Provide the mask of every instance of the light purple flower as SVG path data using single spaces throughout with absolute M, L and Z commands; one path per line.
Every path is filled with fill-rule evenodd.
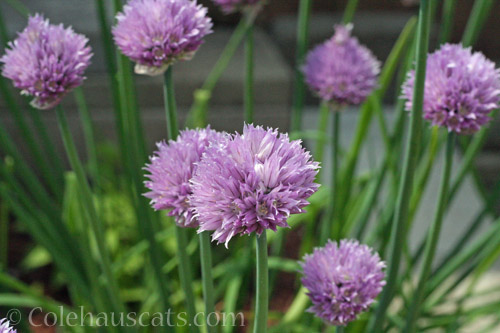
M 427 69 L 424 96 L 423 114 L 425 119 L 431 121 L 433 125 L 441 126 L 460 134 L 471 134 L 476 132 L 484 125 L 490 121 L 489 113 L 499 107 L 500 95 L 500 70 L 495 68 L 495 64 L 479 52 L 472 52 L 471 48 L 466 48 L 458 44 L 445 44 L 437 51 L 427 56 Z M 411 111 L 412 105 L 415 72 L 411 70 L 403 87 L 403 97 L 407 100 L 406 109 Z
M 144 195 L 151 199 L 151 203 L 154 209 L 159 210 L 170 210 L 169 215 L 174 216 L 178 226 L 185 227 L 198 227 L 198 222 L 193 213 L 188 201 L 188 196 L 193 193 L 189 182 L 196 168 L 196 163 L 199 162 L 205 149 L 211 144 L 217 145 L 221 141 L 228 135 L 208 129 L 188 130 L 181 132 L 177 140 L 166 143 L 164 141 L 157 144 L 158 150 L 150 159 L 151 163 L 147 165 L 145 169 L 150 173 L 145 176 L 150 180 L 145 182 L 146 188 L 152 190 Z
M 245 9 L 253 6 L 257 4 L 263 0 L 213 0 L 215 4 L 221 7 L 222 11 L 227 14 L 239 11 L 243 11 Z
M 179 60 L 190 60 L 202 43 L 205 36 L 212 32 L 212 21 L 207 15 L 207 9 L 192 0 L 131 0 L 117 16 L 117 23 L 113 30 L 114 39 L 121 52 L 136 63 L 135 71 L 139 74 L 154 75 L 162 74 L 170 65 Z
M 0 333 L 17 333 L 17 330 L 11 327 L 11 326 L 8 320 L 6 319 L 1 319 L 0 322 Z
M 324 101 L 330 102 L 340 105 L 356 105 L 362 103 L 377 85 L 377 77 L 380 71 L 380 63 L 375 57 L 370 50 L 364 46 L 359 44 L 357 38 L 351 36 L 352 25 L 350 24 L 345 26 L 341 25 L 335 25 L 335 33 L 333 37 L 322 44 L 314 48 L 307 56 L 303 70 L 306 82 L 312 91 L 319 95 Z
M 286 134 L 279 134 L 276 130 L 246 125 L 242 135 L 236 134 L 224 145 L 212 145 L 205 152 L 192 180 L 193 195 L 189 198 L 200 223 L 199 233 L 207 230 L 214 231 L 212 239 L 227 245 L 232 237 L 239 234 L 261 233 L 268 229 L 276 231 L 277 227 L 288 227 L 287 220 L 290 215 L 303 212 L 303 208 L 308 205 L 307 199 L 316 191 L 319 185 L 313 182 L 319 168 L 318 163 L 312 161 L 311 155 L 301 145 L 301 141 L 290 141 Z
M 21 93 L 33 97 L 32 105 L 39 109 L 50 109 L 57 105 L 61 100 L 63 96 L 83 82 L 85 69 L 89 66 L 92 55 L 90 47 L 86 45 L 88 40 L 85 36 L 75 33 L 71 27 L 65 28 L 61 25 L 51 25 L 42 15 L 38 14 L 29 18 L 27 27 L 20 33 L 15 41 L 9 43 L 5 54 L 0 60 L 4 65 L 2 71 L 3 76 L 12 80 L 15 87 L 22 89 Z
M 357 315 L 367 310 L 382 289 L 385 284 L 383 270 L 386 266 L 377 253 L 373 253 L 372 249 L 365 245 L 361 245 L 355 240 L 341 240 L 339 247 L 336 242 L 330 241 L 324 247 L 315 249 L 313 253 L 305 256 L 302 265 L 304 274 L 302 281 L 304 287 L 308 289 L 308 293 L 313 305 L 308 311 L 313 313 L 331 325 L 344 326 L 356 319 Z

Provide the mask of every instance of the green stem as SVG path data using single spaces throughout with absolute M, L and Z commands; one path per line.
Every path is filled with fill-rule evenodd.
M 195 324 L 194 318 L 196 314 L 192 284 L 191 265 L 189 256 L 187 252 L 187 234 L 185 229 L 175 226 L 178 249 L 177 250 L 179 273 L 182 287 L 185 295 L 190 332 L 199 332 L 198 328 Z M 167 123 L 167 140 L 175 140 L 179 133 L 177 121 L 177 111 L 175 98 L 172 67 L 169 67 L 164 75 L 164 100 Z
M 125 309 L 119 298 L 119 292 L 116 281 L 111 270 L 111 262 L 108 250 L 106 246 L 105 237 L 105 229 L 97 214 L 93 200 L 92 193 L 89 185 L 81 162 L 78 156 L 77 152 L 65 114 L 61 106 L 57 106 L 56 111 L 64 145 L 67 153 L 68 158 L 77 178 L 83 205 L 88 215 L 88 219 L 95 235 L 95 239 L 100 258 L 99 262 L 105 278 L 109 296 L 115 310 L 119 312 Z
M 454 19 L 455 15 L 456 4 L 456 0 L 445 0 L 443 4 L 442 20 L 442 24 L 441 33 L 439 38 L 440 44 L 447 43 L 445 42 L 449 41 L 452 35 Z
M 175 231 L 177 242 L 177 251 L 179 275 L 180 281 L 185 297 L 187 318 L 189 327 L 189 332 L 194 333 L 198 332 L 199 330 L 195 323 L 196 307 L 195 309 L 194 295 L 192 287 L 192 277 L 190 259 L 186 249 L 188 245 L 187 238 L 187 230 L 176 226 Z
M 266 232 L 264 231 L 262 234 L 256 237 L 256 251 L 257 261 L 256 268 L 257 266 L 256 299 L 256 305 L 254 327 L 254 333 L 263 333 L 267 332 L 268 305 L 269 301 L 268 288 L 268 256 Z
M 169 140 L 175 140 L 179 134 L 177 119 L 177 109 L 176 105 L 174 87 L 173 76 L 173 72 L 172 67 L 169 67 L 164 75 L 164 100 L 165 108 L 167 123 L 167 135 Z
M 306 87 L 305 86 L 304 78 L 301 67 L 304 62 L 308 46 L 309 23 L 312 5 L 312 0 L 300 0 L 299 7 L 298 17 L 296 54 L 295 69 L 294 94 L 291 122 L 291 132 L 300 131 L 302 119 L 302 114 L 304 106 L 305 92 Z
M 404 240 L 406 232 L 406 226 L 409 209 L 409 203 L 412 191 L 414 178 L 414 172 L 417 161 L 417 153 L 421 144 L 422 126 L 422 115 L 424 88 L 426 73 L 426 62 L 429 42 L 430 20 L 430 11 L 429 0 L 421 0 L 417 35 L 416 58 L 416 69 L 409 135 L 407 141 L 403 167 L 393 223 L 390 241 L 390 256 L 387 261 L 389 265 L 387 276 L 387 284 L 383 292 L 376 312 L 369 326 L 369 332 L 381 332 L 384 323 L 386 311 L 394 296 Z
M 320 238 L 320 246 L 324 246 L 332 234 L 332 225 L 335 222 L 336 204 L 338 196 L 338 160 L 340 129 L 340 111 L 334 110 L 332 126 L 332 138 L 331 147 L 332 157 L 331 180 L 331 190 L 330 201 L 327 209 L 327 213 L 323 219 Z M 335 228 L 335 237 L 340 238 L 342 229 L 339 221 L 336 221 Z
M 99 172 L 98 167 L 97 152 L 94 133 L 94 127 L 89 110 L 88 109 L 83 92 L 81 88 L 77 88 L 74 93 L 80 115 L 84 137 L 86 145 L 87 155 L 89 166 L 94 182 L 99 183 Z
M 245 121 L 248 125 L 254 122 L 254 45 L 253 26 L 248 28 L 245 43 L 245 87 L 244 103 L 245 115 Z
M 452 166 L 455 139 L 455 135 L 453 132 L 448 134 L 445 163 L 443 171 L 439 193 L 438 203 L 433 222 L 428 232 L 424 256 L 424 261 L 422 269 L 420 273 L 417 288 L 412 298 L 412 303 L 407 318 L 405 332 L 415 332 L 416 326 L 416 321 L 420 312 L 420 308 L 431 269 L 435 254 L 447 203 L 451 170 Z
M 120 152 L 123 160 L 127 160 L 127 149 L 128 145 L 126 141 L 125 129 L 123 127 L 123 116 L 121 112 L 122 107 L 120 99 L 120 87 L 118 81 L 117 59 L 120 60 L 120 55 L 116 56 L 113 46 L 113 43 L 109 26 L 107 19 L 108 15 L 106 11 L 106 7 L 104 1 L 100 0 L 95 0 L 102 41 L 106 63 L 106 67 L 108 74 L 109 82 L 111 89 L 114 109 L 118 140 L 120 144 Z M 116 10 L 118 10 L 118 4 L 114 4 Z M 126 167 L 128 166 L 126 162 Z
M 216 326 L 211 326 L 208 320 L 210 315 L 215 312 L 215 306 L 214 289 L 212 273 L 212 261 L 210 241 L 210 237 L 209 232 L 206 231 L 199 234 L 200 248 L 200 257 L 202 273 L 202 277 L 203 289 L 205 305 L 205 317 L 207 321 L 207 331 L 210 333 L 216 333 L 217 331 Z
M 476 0 L 470 14 L 462 39 L 462 44 L 465 46 L 469 46 L 473 45 L 476 41 L 478 37 L 480 32 L 487 20 L 488 15 L 492 12 L 492 8 L 495 3 L 495 0 Z
M 343 23 L 346 24 L 352 22 L 354 16 L 359 0 L 349 0 L 345 9 L 343 19 Z

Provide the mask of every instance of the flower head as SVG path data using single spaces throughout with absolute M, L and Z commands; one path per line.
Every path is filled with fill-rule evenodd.
M 0 322 L 0 333 L 17 333 L 17 330 L 11 327 L 9 321 L 5 319 L 1 319 Z
M 380 70 L 380 63 L 374 56 L 371 51 L 364 46 L 359 44 L 358 40 L 351 36 L 352 24 L 346 26 L 340 25 L 335 26 L 335 33 L 333 37 L 322 44 L 314 48 L 307 56 L 305 65 L 303 69 L 305 79 L 311 90 L 318 94 L 324 101 L 332 102 L 338 104 L 356 105 L 362 103 L 377 85 L 377 76 Z
M 222 11 L 226 13 L 232 13 L 237 11 L 241 11 L 248 7 L 254 6 L 255 5 L 262 1 L 260 0 L 213 0 L 215 4 L 221 7 Z
M 495 64 L 479 52 L 472 52 L 471 48 L 466 48 L 456 44 L 445 44 L 437 51 L 428 55 L 424 96 L 424 105 L 423 109 L 424 117 L 435 125 L 446 127 L 449 131 L 453 131 L 460 134 L 471 134 L 477 131 L 490 120 L 489 113 L 499 107 L 500 95 L 500 69 L 495 69 Z M 406 108 L 409 111 L 412 107 L 415 72 L 411 70 L 403 87 L 403 97 L 407 99 Z
M 308 295 L 314 305 L 308 311 L 312 312 L 329 324 L 338 326 L 346 324 L 356 319 L 357 315 L 368 309 L 382 289 L 385 284 L 383 270 L 386 264 L 381 261 L 378 254 L 372 253 L 372 249 L 365 245 L 361 245 L 355 240 L 342 240 L 338 246 L 336 242 L 329 241 L 325 247 L 315 249 L 313 253 L 305 256 L 302 265 L 304 275 L 301 282 L 309 291 Z
M 168 144 L 164 141 L 157 144 L 158 150 L 150 159 L 151 163 L 147 165 L 145 169 L 151 174 L 145 176 L 150 179 L 144 183 L 149 190 L 152 190 L 144 195 L 151 199 L 151 203 L 154 209 L 159 210 L 170 210 L 169 215 L 174 216 L 177 224 L 182 227 L 198 227 L 198 220 L 193 216 L 193 212 L 188 201 L 188 196 L 192 194 L 191 184 L 189 182 L 196 168 L 196 163 L 200 161 L 203 153 L 210 144 L 216 144 L 225 138 L 225 134 L 207 128 L 196 130 L 188 130 L 181 132 L 177 140 L 168 142 Z
M 3 76 L 12 80 L 15 87 L 22 89 L 21 93 L 33 97 L 32 105 L 39 109 L 50 109 L 59 103 L 64 95 L 83 82 L 85 69 L 89 66 L 92 54 L 90 48 L 87 44 L 88 40 L 85 36 L 75 33 L 71 27 L 65 28 L 61 25 L 52 25 L 42 16 L 38 14 L 29 18 L 27 27 L 20 33 L 15 41 L 9 43 L 4 56 L 0 58 L 0 62 L 4 64 L 2 71 Z
M 190 60 L 202 43 L 205 36 L 211 32 L 212 24 L 211 20 L 207 15 L 207 9 L 192 0 L 131 0 L 117 16 L 117 24 L 113 29 L 114 39 L 120 51 L 137 64 L 135 70 L 137 74 L 157 75 L 162 74 L 170 65 L 179 60 Z
M 313 183 L 319 167 L 318 163 L 312 161 L 311 156 L 301 145 L 300 141 L 290 141 L 286 134 L 278 134 L 277 130 L 245 125 L 242 135 L 236 133 L 223 145 L 212 145 L 206 151 L 191 182 L 193 191 L 190 201 L 200 222 L 199 232 L 208 230 L 215 231 L 211 239 L 227 244 L 234 235 L 255 233 L 260 234 L 267 229 L 276 230 L 278 226 L 287 227 L 287 218 L 292 214 L 301 213 L 308 203 L 306 199 L 316 191 L 319 185 Z

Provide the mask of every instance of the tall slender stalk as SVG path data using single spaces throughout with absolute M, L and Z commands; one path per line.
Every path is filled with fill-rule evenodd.
M 336 204 L 338 197 L 338 161 L 340 129 L 340 111 L 338 110 L 333 110 L 332 125 L 332 134 L 331 149 L 332 157 L 331 180 L 331 188 L 330 199 L 325 216 L 322 221 L 320 240 L 320 246 L 323 246 L 332 235 L 332 225 L 335 221 Z M 341 229 L 340 225 L 335 225 L 335 237 L 340 237 Z
M 254 45 L 253 26 L 250 26 L 247 31 L 245 43 L 245 87 L 244 102 L 245 118 L 245 122 L 250 124 L 254 122 Z
M 407 141 L 403 167 L 393 223 L 392 228 L 390 242 L 390 256 L 387 261 L 389 265 L 387 276 L 387 284 L 383 292 L 376 312 L 369 326 L 369 332 L 381 332 L 384 323 L 386 311 L 395 293 L 403 245 L 404 237 L 406 233 L 406 225 L 409 209 L 409 203 L 413 187 L 414 173 L 417 160 L 417 153 L 421 142 L 423 97 L 426 72 L 426 64 L 429 40 L 430 22 L 430 11 L 429 0 L 421 0 L 420 6 L 419 19 L 417 34 L 416 57 L 416 69 L 412 108 L 411 112 L 410 129 L 409 135 Z
M 297 32 L 296 58 L 295 59 L 295 74 L 292 115 L 291 118 L 291 132 L 297 131 L 301 130 L 302 114 L 304 106 L 305 92 L 305 87 L 304 78 L 301 67 L 304 62 L 308 46 L 309 23 L 312 5 L 312 0 L 300 0 L 299 6 Z
M 107 18 L 106 6 L 103 0 L 95 0 L 98 19 L 100 25 L 100 29 L 106 64 L 106 68 L 108 72 L 109 81 L 113 103 L 118 140 L 120 145 L 120 152 L 122 156 L 122 159 L 126 161 L 128 143 L 126 143 L 126 135 L 122 124 L 123 124 L 121 109 L 122 107 L 120 99 L 120 91 L 117 76 L 117 68 L 115 50 L 114 52 L 112 38 Z M 119 4 L 115 4 L 115 11 L 119 9 Z
M 332 211 L 331 209 L 330 223 L 335 223 L 336 205 L 339 193 L 339 181 L 338 176 L 339 164 L 340 138 L 341 138 L 340 133 L 341 128 L 340 123 L 341 115 L 341 111 L 338 107 L 334 112 L 333 118 L 332 141 L 332 165 L 331 176 L 332 192 L 330 204 Z M 342 224 L 343 222 L 339 220 L 334 226 L 335 238 L 340 239 L 342 235 Z M 331 236 L 331 233 L 326 235 Z
M 181 284 L 184 291 L 187 308 L 187 312 L 190 332 L 198 332 L 198 328 L 195 324 L 195 312 L 194 295 L 192 287 L 192 280 L 190 259 L 186 249 L 187 245 L 187 233 L 185 229 L 175 226 L 177 242 L 178 264 Z M 177 121 L 177 111 L 175 99 L 173 77 L 172 67 L 169 67 L 164 75 L 164 100 L 167 123 L 167 140 L 174 140 L 177 138 L 179 131 Z
M 89 110 L 85 101 L 85 97 L 81 88 L 76 88 L 74 94 L 75 92 L 75 98 L 77 102 L 79 112 L 82 123 L 82 127 L 85 141 L 89 168 L 93 178 L 93 181 L 99 183 L 99 171 L 97 157 L 97 150 L 95 140 L 94 127 Z
M 343 23 L 346 24 L 352 22 L 359 0 L 349 0 L 345 9 L 343 19 Z
M 476 0 L 473 7 L 462 38 L 462 42 L 464 46 L 468 46 L 473 45 L 476 41 L 482 28 L 487 20 L 486 20 L 489 14 L 492 13 L 492 8 L 495 3 L 495 0 Z
M 268 256 L 266 230 L 260 236 L 256 236 L 256 249 L 257 261 L 256 265 L 257 269 L 256 306 L 254 325 L 254 333 L 263 333 L 267 332 L 268 305 L 269 301 L 268 288 Z
M 212 273 L 212 261 L 209 232 L 205 231 L 199 234 L 200 248 L 200 258 L 202 273 L 202 278 L 203 290 L 205 306 L 205 315 L 207 327 L 207 331 L 210 333 L 217 333 L 217 327 L 210 325 L 209 319 L 212 313 L 215 313 L 215 304 L 214 289 Z
M 105 229 L 96 211 L 91 192 L 82 164 L 78 156 L 77 152 L 65 114 L 61 106 L 56 107 L 57 116 L 62 137 L 69 161 L 78 181 L 83 206 L 84 206 L 87 213 L 88 221 L 93 230 L 98 251 L 100 258 L 99 262 L 104 275 L 109 296 L 114 308 L 118 313 L 126 310 L 119 298 L 119 293 L 116 281 L 111 270 L 111 262 L 108 250 L 106 246 L 105 237 Z
M 426 244 L 424 255 L 424 261 L 422 269 L 419 276 L 418 285 L 412 298 L 412 301 L 406 322 L 406 326 L 404 332 L 415 332 L 416 326 L 416 321 L 419 315 L 421 303 L 423 298 L 428 279 L 431 271 L 433 261 L 435 254 L 446 207 L 447 203 L 450 179 L 451 170 L 453 159 L 453 155 L 455 140 L 455 135 L 453 132 L 448 135 L 446 151 L 446 155 L 439 193 L 438 204 L 432 225 L 429 229 Z
M 442 26 L 440 35 L 439 39 L 440 45 L 450 40 L 453 30 L 453 26 L 455 14 L 456 4 L 456 0 L 445 0 L 443 4 L 442 19 Z

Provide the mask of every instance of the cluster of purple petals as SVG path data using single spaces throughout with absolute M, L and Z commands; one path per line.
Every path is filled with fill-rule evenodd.
M 196 169 L 196 163 L 199 162 L 204 152 L 209 145 L 216 145 L 223 141 L 227 135 L 207 128 L 198 130 L 189 130 L 183 131 L 175 141 L 161 142 L 157 144 L 158 149 L 150 159 L 150 163 L 146 166 L 145 170 L 150 173 L 145 176 L 150 179 L 144 183 L 150 191 L 144 195 L 151 199 L 151 203 L 154 209 L 159 210 L 169 210 L 169 215 L 174 217 L 178 226 L 198 228 L 198 222 L 194 215 L 187 198 L 192 194 L 190 181 Z
M 15 87 L 21 89 L 23 94 L 34 97 L 32 105 L 40 109 L 48 109 L 57 105 L 65 94 L 82 83 L 84 79 L 84 71 L 89 66 L 92 55 L 90 47 L 86 45 L 88 40 L 85 36 L 76 33 L 70 28 L 65 28 L 61 25 L 52 25 L 39 14 L 29 18 L 27 27 L 19 34 L 17 39 L 9 44 L 5 54 L 0 60 L 3 64 L 2 75 L 12 80 Z
M 213 0 L 215 4 L 219 6 L 225 14 L 226 13 L 231 13 L 244 10 L 245 8 L 253 6 L 262 1 L 260 0 Z
M 301 213 L 308 203 L 307 199 L 316 191 L 319 185 L 315 184 L 314 180 L 319 168 L 318 163 L 312 161 L 311 155 L 301 145 L 300 141 L 290 141 L 286 134 L 279 134 L 277 130 L 245 125 L 243 134 L 235 134 L 223 145 L 213 145 L 208 148 L 199 164 L 192 181 L 193 194 L 190 200 L 200 224 L 199 232 L 208 230 L 213 231 L 212 239 L 227 245 L 233 236 L 254 233 L 260 234 L 268 229 L 275 230 L 279 227 L 288 227 L 287 220 L 291 214 Z
M 17 333 L 17 330 L 11 327 L 10 322 L 5 319 L 1 319 L 0 322 L 0 333 Z
M 136 70 L 137 74 L 158 75 L 164 72 L 168 66 L 178 60 L 186 60 L 191 58 L 203 42 L 203 38 L 212 31 L 212 21 L 207 15 L 207 9 L 192 0 L 131 0 L 117 16 L 117 23 L 113 30 L 114 39 L 121 52 L 132 60 L 137 63 Z
M 495 68 L 495 64 L 479 52 L 472 52 L 471 48 L 466 48 L 458 44 L 445 44 L 437 51 L 428 56 L 427 63 L 423 113 L 425 118 L 435 125 L 445 127 L 449 130 L 461 134 L 471 134 L 477 131 L 484 125 L 490 121 L 489 113 L 499 107 L 500 95 L 500 70 Z M 403 97 L 407 100 L 406 109 L 411 110 L 412 106 L 415 72 L 411 71 L 403 87 Z
M 380 63 L 375 57 L 369 49 L 359 43 L 357 38 L 351 36 L 352 25 L 337 25 L 335 28 L 335 33 L 333 37 L 322 44 L 314 48 L 307 56 L 303 70 L 306 82 L 312 91 L 319 95 L 319 97 L 325 101 L 341 105 L 356 105 L 362 103 L 377 85 L 377 77 L 380 71 Z
M 357 315 L 367 310 L 385 285 L 384 274 L 385 263 L 381 261 L 379 255 L 373 252 L 368 246 L 359 244 L 357 240 L 342 240 L 339 245 L 335 242 L 329 241 L 325 247 L 315 249 L 313 253 L 305 256 L 302 265 L 304 275 L 301 282 L 309 291 L 308 295 L 313 305 L 308 311 L 313 313 L 331 325 L 343 326 L 356 319 Z

